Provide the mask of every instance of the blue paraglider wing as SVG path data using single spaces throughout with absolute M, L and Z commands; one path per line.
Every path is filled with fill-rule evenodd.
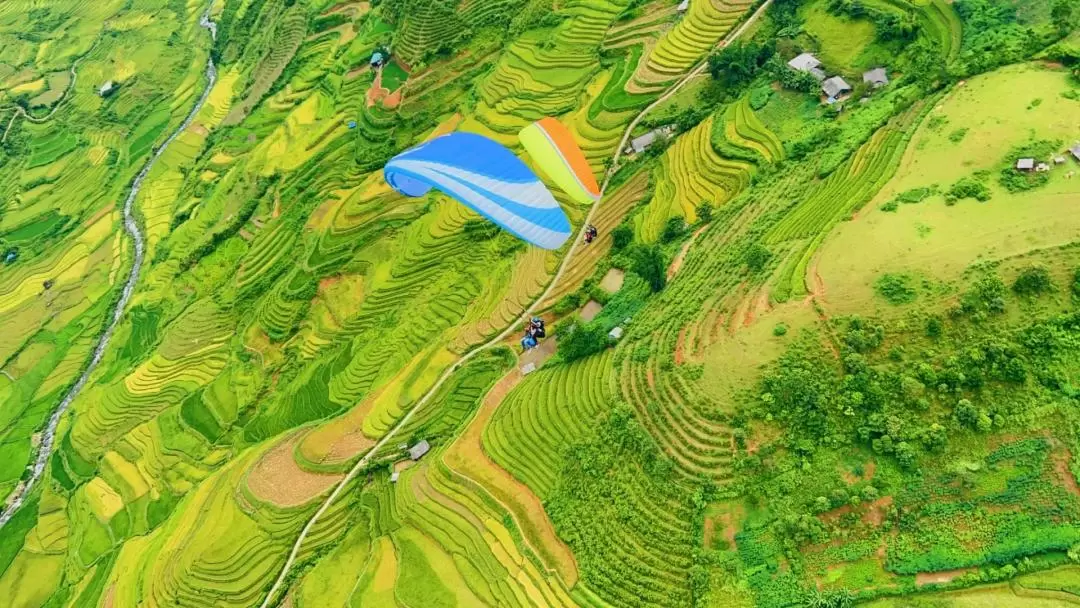
M 438 137 L 393 157 L 384 168 L 384 177 L 391 187 L 409 197 L 423 196 L 433 187 L 447 194 L 524 240 L 546 249 L 557 249 L 571 236 L 571 226 L 566 216 L 550 192 L 532 171 L 506 147 L 484 136 L 461 131 Z

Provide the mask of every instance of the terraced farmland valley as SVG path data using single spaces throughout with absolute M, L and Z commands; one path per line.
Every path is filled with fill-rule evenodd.
M 16 607 L 646 607 L 695 608 L 1061 606 L 1080 604 L 1080 214 L 1080 6 L 1068 0 L 558 0 L 72 0 L 0 2 L 0 605 Z

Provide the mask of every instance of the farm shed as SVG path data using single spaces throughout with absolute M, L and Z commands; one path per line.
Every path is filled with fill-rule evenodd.
M 683 13 L 687 11 L 689 7 L 690 0 L 683 0 L 676 8 L 677 12 Z
M 103 97 L 103 98 L 108 96 L 115 90 L 116 86 L 112 80 L 109 80 L 102 84 L 98 91 L 99 96 Z
M 822 90 L 829 98 L 834 100 L 843 94 L 852 91 L 851 86 L 839 76 L 835 76 L 826 80 L 822 84 Z
M 665 138 L 669 137 L 673 129 L 671 126 L 664 126 L 653 130 L 631 140 L 628 147 L 624 152 L 629 153 L 641 153 L 662 137 Z
M 1035 167 L 1035 160 L 1032 158 L 1022 158 L 1017 160 L 1015 167 L 1017 170 L 1024 171 L 1032 171 Z
M 1074 157 L 1078 161 L 1080 161 L 1080 143 L 1077 143 L 1068 150 Z
M 426 440 L 422 440 L 413 446 L 408 450 L 410 458 L 415 461 L 419 459 L 430 450 L 430 445 Z
M 821 81 L 825 79 L 826 75 L 824 71 L 820 69 L 821 62 L 811 53 L 802 53 L 788 62 L 789 67 L 802 72 L 807 72 L 814 76 L 817 80 Z
M 889 82 L 886 69 L 882 67 L 878 67 L 863 73 L 863 82 L 871 84 L 875 89 L 885 85 Z

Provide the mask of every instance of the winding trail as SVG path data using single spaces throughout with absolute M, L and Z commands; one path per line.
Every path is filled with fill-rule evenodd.
M 134 243 L 134 260 L 120 296 L 112 311 L 111 321 L 99 338 L 91 359 L 76 382 L 67 393 L 48 421 L 29 478 L 18 488 L 9 500 L 8 507 L 0 516 L 0 530 L 11 519 L 30 494 L 43 474 L 52 451 L 59 422 L 71 403 L 78 395 L 101 360 L 115 330 L 132 295 L 140 274 L 145 252 L 145 239 L 135 218 L 133 205 L 144 181 L 158 159 L 168 147 L 192 122 L 204 104 L 217 79 L 217 72 L 212 57 L 208 56 L 206 70 L 207 84 L 196 104 L 179 127 L 157 148 L 131 183 L 130 190 L 123 206 L 124 227 Z M 209 19 L 211 4 L 201 17 L 199 25 L 209 31 L 212 40 L 216 40 L 216 24 Z
M 99 40 L 98 38 L 87 51 L 73 62 L 70 71 L 70 80 L 68 85 L 60 99 L 55 102 L 50 112 L 44 116 L 40 117 L 35 117 L 27 112 L 22 106 L 17 105 L 6 108 L 0 108 L 0 110 L 14 109 L 14 112 L 4 131 L 3 135 L 0 139 L 0 143 L 5 142 L 9 132 L 16 120 L 21 116 L 30 122 L 38 124 L 44 123 L 52 117 L 67 99 L 70 93 L 74 88 L 77 81 L 77 67 L 80 62 L 92 52 L 97 45 Z
M 541 302 L 545 301 L 560 280 L 581 243 L 584 228 L 589 225 L 601 203 L 597 202 L 591 208 L 577 235 L 575 235 L 570 248 L 547 287 L 512 324 L 494 338 L 463 355 L 452 365 L 444 371 L 433 385 L 382 438 L 378 440 L 337 485 L 304 526 L 277 578 L 259 608 L 269 608 L 272 601 L 280 591 L 308 535 L 322 516 L 350 483 L 369 462 L 371 457 L 375 454 L 430 400 L 453 373 L 478 354 L 500 343 L 519 327 L 521 319 L 530 317 Z M 647 114 L 675 94 L 686 84 L 703 73 L 708 66 L 707 56 L 697 66 L 681 78 L 656 100 L 644 108 L 628 125 L 612 159 L 611 168 L 606 174 L 601 191 L 601 200 L 618 166 L 618 162 L 633 130 Z M 728 35 L 713 48 L 723 48 L 743 34 L 767 9 L 773 0 L 765 0 L 741 26 Z

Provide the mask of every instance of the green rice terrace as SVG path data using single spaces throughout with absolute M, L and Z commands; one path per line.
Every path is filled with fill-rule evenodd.
M 700 608 L 1037 608 L 1080 605 L 1080 3 L 1070 0 L 6 0 L 0 3 L 0 607 Z M 487 142 L 440 164 L 419 158 L 449 141 Z M 513 223 L 541 208 L 569 227 L 516 230 Z M 534 181 L 498 177 L 504 160 Z M 510 208 L 502 217 L 475 202 L 478 197 Z

